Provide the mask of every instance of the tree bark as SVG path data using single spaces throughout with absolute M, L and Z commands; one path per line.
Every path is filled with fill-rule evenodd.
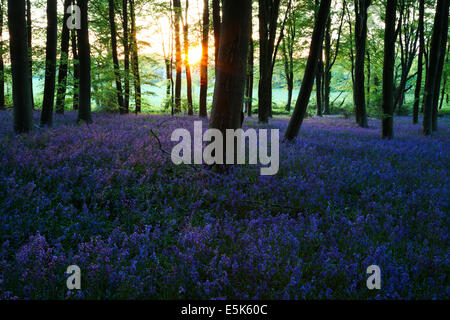
M 219 56 L 218 57 L 218 66 L 220 71 L 216 79 L 211 120 L 211 128 L 219 129 L 224 135 L 227 129 L 237 129 L 242 127 L 242 116 L 246 74 L 247 56 L 249 47 L 250 35 L 251 0 L 239 0 L 232 1 L 228 0 L 223 3 L 223 21 L 221 31 Z
M 71 45 L 72 49 L 73 69 L 73 110 L 78 110 L 79 108 L 79 76 L 80 72 L 79 67 L 79 57 L 78 53 L 77 34 L 76 30 L 72 30 L 71 33 Z M 75 0 L 72 1 L 75 2 Z
M 70 16 L 67 12 L 71 4 L 71 0 L 64 0 L 64 14 L 62 31 L 61 38 L 61 52 L 59 68 L 58 77 L 57 93 L 56 104 L 56 112 L 59 114 L 63 114 L 65 110 L 65 98 L 67 81 L 69 49 L 70 31 L 67 26 L 67 22 Z
M 280 0 L 259 0 L 259 24 L 260 46 L 260 74 L 258 96 L 258 108 L 259 122 L 264 123 L 268 123 L 272 108 L 272 78 L 273 74 L 272 61 L 275 48 L 276 32 L 278 24 L 279 11 L 280 7 Z
M 252 25 L 251 27 L 250 38 L 248 58 L 247 64 L 247 68 L 246 91 L 246 100 L 247 98 L 245 105 L 246 112 L 248 117 L 252 116 L 253 97 L 254 79 L 254 44 L 252 36 Z
M 0 0 L 0 110 L 5 110 L 5 84 L 4 61 L 3 52 L 4 48 L 3 33 L 3 29 L 4 19 L 3 17 L 5 9 L 4 4 L 4 0 Z
M 392 139 L 394 135 L 393 129 L 394 97 L 394 75 L 395 53 L 396 32 L 395 31 L 396 14 L 397 0 L 387 0 L 386 11 L 384 45 L 384 56 L 383 79 L 383 95 L 382 108 L 383 112 L 382 129 L 382 138 L 387 139 Z
M 215 42 L 215 63 L 216 69 L 217 71 L 218 59 L 218 58 L 220 43 L 221 19 L 221 0 L 212 0 L 213 22 L 213 26 Z
M 177 113 L 181 112 L 181 92 L 182 80 L 181 76 L 182 70 L 182 59 L 181 50 L 180 31 L 181 9 L 181 5 L 180 0 L 173 0 L 173 6 L 175 14 L 175 25 L 174 23 L 175 31 L 175 52 L 176 70 L 175 93 L 175 108 L 174 112 Z
M 31 95 L 32 101 L 32 105 L 33 111 L 35 108 L 34 98 L 33 77 L 33 65 L 32 44 L 32 28 L 31 7 L 31 0 L 27 0 L 26 5 L 26 19 L 27 31 L 26 35 L 27 39 L 27 44 L 29 52 L 28 51 L 29 59 L 29 76 Z
M 356 21 L 355 28 L 355 46 L 356 50 L 355 59 L 355 76 L 354 91 L 356 120 L 360 127 L 368 128 L 365 95 L 365 71 L 364 71 L 367 31 L 368 8 L 371 4 L 371 0 L 354 0 Z
M 79 57 L 79 99 L 78 122 L 92 123 L 91 108 L 91 63 L 90 48 L 88 22 L 88 0 L 78 0 L 78 5 L 81 11 L 81 29 L 77 30 Z
M 120 112 L 123 112 L 124 108 L 124 103 L 122 85 L 120 73 L 120 68 L 118 55 L 117 40 L 117 31 L 115 19 L 115 4 L 114 0 L 109 0 L 108 4 L 109 14 L 109 20 L 111 36 L 112 60 L 113 58 L 114 71 L 116 86 L 117 96 L 117 100 Z
M 192 85 L 192 78 L 191 67 L 189 59 L 189 29 L 188 16 L 189 4 L 189 0 L 186 0 L 185 5 L 185 21 L 183 29 L 184 33 L 184 45 L 185 61 L 184 61 L 186 73 L 187 91 L 188 113 L 189 117 L 193 115 L 193 108 Z
M 436 12 L 429 55 L 429 74 L 426 79 L 425 92 L 424 117 L 423 124 L 423 131 L 425 135 L 431 135 L 433 131 L 437 131 L 437 120 L 438 106 L 439 92 L 446 49 L 446 45 L 448 33 L 448 22 L 449 0 L 438 0 L 437 3 Z
M 308 60 L 306 65 L 305 72 L 301 87 L 294 111 L 285 134 L 285 140 L 294 140 L 297 136 L 303 122 L 309 102 L 314 82 L 314 78 L 316 73 L 318 58 L 321 53 L 321 49 L 327 20 L 330 12 L 331 0 L 321 0 L 320 6 L 316 20 L 312 37 Z
M 54 99 L 55 95 L 56 66 L 57 50 L 57 0 L 47 0 L 47 31 L 46 54 L 45 80 L 43 101 L 41 117 L 41 126 L 52 126 L 53 122 Z
M 26 133 L 32 129 L 32 102 L 29 75 L 29 53 L 27 45 L 27 31 L 25 15 L 25 0 L 8 0 L 8 20 L 10 39 L 10 49 L 13 89 L 14 115 L 14 130 L 18 133 Z
M 136 24 L 135 9 L 135 0 L 130 0 L 130 7 L 131 29 L 131 49 L 132 67 L 134 80 L 135 102 L 135 113 L 138 114 L 141 112 L 142 106 L 142 95 L 140 74 L 139 61 L 138 47 L 137 38 Z
M 413 109 L 413 123 L 417 124 L 419 120 L 419 111 L 420 99 L 422 91 L 423 66 L 423 64 L 425 47 L 424 28 L 425 1 L 425 0 L 420 0 L 419 9 L 419 19 L 418 23 L 419 41 L 418 66 L 416 83 L 414 104 Z
M 202 39 L 202 56 L 200 68 L 200 87 L 199 110 L 199 116 L 207 118 L 207 103 L 208 81 L 208 53 L 209 31 L 210 18 L 209 15 L 209 0 L 204 0 Z
M 123 107 L 121 111 L 122 114 L 126 114 L 129 112 L 130 90 L 130 47 L 129 43 L 130 37 L 129 38 L 128 7 L 128 0 L 123 0 L 122 4 L 123 28 L 123 36 L 124 58 L 124 98 Z

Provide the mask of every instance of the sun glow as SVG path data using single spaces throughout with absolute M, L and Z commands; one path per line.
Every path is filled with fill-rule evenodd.
M 188 60 L 191 65 L 195 65 L 200 63 L 201 62 L 202 54 L 202 47 L 200 46 L 196 46 L 198 47 L 191 47 L 189 50 Z

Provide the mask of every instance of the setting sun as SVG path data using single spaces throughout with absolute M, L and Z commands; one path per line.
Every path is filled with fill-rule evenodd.
M 201 46 L 197 46 L 197 47 L 190 48 L 189 53 L 188 60 L 191 65 L 195 65 L 200 63 L 201 62 L 202 54 L 202 48 Z

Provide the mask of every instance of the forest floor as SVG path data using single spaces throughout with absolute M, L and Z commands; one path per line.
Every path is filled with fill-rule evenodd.
M 52 130 L 36 130 L 28 136 L 16 136 L 11 132 L 12 112 L 0 112 L 0 299 L 47 298 L 150 298 L 287 299 L 450 298 L 449 275 L 450 119 L 439 119 L 440 132 L 431 138 L 421 136 L 421 125 L 412 126 L 410 118 L 395 118 L 395 140 L 382 141 L 379 121 L 370 121 L 370 129 L 360 129 L 350 120 L 333 118 L 307 119 L 296 142 L 280 145 L 280 172 L 275 176 L 260 176 L 258 168 L 251 166 L 235 166 L 227 176 L 218 176 L 186 166 L 175 166 L 160 149 L 150 130 L 157 133 L 165 149 L 171 150 L 170 136 L 175 128 L 193 129 L 194 118 L 182 117 L 93 114 L 95 124 L 74 126 L 75 115 L 58 116 Z M 66 287 L 66 270 L 69 265 L 78 265 L 82 272 L 82 290 L 69 292 Z M 366 288 L 367 266 L 380 265 L 382 276 L 382 289 L 371 291 Z M 278 118 L 271 121 L 270 128 L 281 128 L 281 138 L 289 120 Z M 255 119 L 249 119 L 245 126 L 259 127 Z

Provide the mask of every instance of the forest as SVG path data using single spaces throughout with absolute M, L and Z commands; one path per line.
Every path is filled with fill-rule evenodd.
M 450 126 L 449 0 L 0 0 L 0 300 L 45 299 L 284 299 L 448 299 L 450 291 L 448 275 Z M 201 123 L 205 131 L 203 144 L 219 162 L 174 162 L 177 129 L 199 138 L 194 125 Z M 234 163 L 239 147 L 218 141 L 216 135 L 247 130 L 249 161 Z M 267 156 L 251 147 L 271 148 L 271 159 L 278 159 L 276 175 L 259 175 Z M 66 268 L 75 265 L 82 271 L 81 285 L 68 291 Z M 380 267 L 382 277 L 381 288 L 366 286 L 368 266 Z M 185 159 L 192 149 L 190 141 L 176 157 Z M 261 132 L 270 132 L 270 142 L 262 142 Z

